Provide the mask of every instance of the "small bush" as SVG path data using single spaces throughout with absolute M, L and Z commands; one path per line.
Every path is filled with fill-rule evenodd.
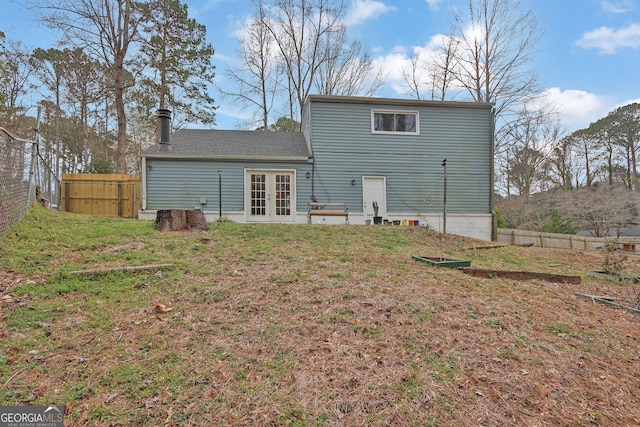
M 552 208 L 549 213 L 548 217 L 548 222 L 544 225 L 540 231 L 544 232 L 566 234 L 576 234 L 578 230 L 571 219 L 564 216 L 560 211 L 555 208 Z

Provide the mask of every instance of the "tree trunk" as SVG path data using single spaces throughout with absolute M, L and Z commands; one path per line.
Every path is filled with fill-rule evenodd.
M 115 103 L 117 118 L 117 135 L 116 158 L 116 173 L 123 174 L 127 173 L 126 157 L 127 145 L 126 116 L 124 100 L 124 66 L 122 61 L 117 59 L 114 65 L 114 70 L 113 74 L 114 80 Z
M 186 229 L 187 220 L 186 217 L 186 211 L 182 210 L 158 210 L 156 217 L 156 229 L 161 232 L 172 231 L 178 231 Z
M 204 231 L 208 230 L 208 225 L 206 219 L 202 210 L 197 209 L 186 212 L 187 224 L 187 229 L 194 232 L 199 231 Z
M 208 227 L 204 214 L 201 210 L 173 210 L 158 210 L 156 217 L 156 229 L 161 232 L 189 230 L 194 232 L 199 231 L 206 231 Z

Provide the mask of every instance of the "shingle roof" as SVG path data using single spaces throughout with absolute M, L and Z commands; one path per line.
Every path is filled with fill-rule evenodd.
M 183 129 L 171 135 L 170 150 L 162 151 L 160 145 L 156 144 L 142 152 L 142 157 L 153 158 L 193 158 L 226 159 L 305 160 L 311 157 L 304 135 L 298 132 L 250 131 L 224 130 L 205 130 Z

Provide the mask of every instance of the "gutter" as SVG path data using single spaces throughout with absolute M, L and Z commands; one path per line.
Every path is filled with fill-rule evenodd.
M 250 156 L 228 155 L 229 156 L 221 155 L 199 155 L 159 154 L 147 154 L 142 158 L 155 159 L 171 159 L 194 160 L 214 160 L 237 161 L 307 161 L 313 158 L 311 156 Z
M 466 101 L 446 101 L 424 100 L 409 99 L 387 98 L 363 97 L 352 96 L 318 95 L 309 95 L 308 100 L 315 102 L 346 103 L 351 103 L 373 105 L 387 104 L 395 106 L 406 106 L 441 107 L 474 108 L 492 108 L 494 104 L 490 102 Z

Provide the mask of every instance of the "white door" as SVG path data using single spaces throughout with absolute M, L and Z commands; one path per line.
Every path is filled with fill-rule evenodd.
M 246 179 L 245 196 L 247 211 L 247 222 L 292 222 L 294 219 L 295 206 L 293 206 L 295 198 L 294 183 L 294 171 L 274 171 L 254 170 L 246 172 Z
M 373 201 L 377 202 L 379 210 L 377 215 L 382 217 L 386 216 L 387 211 L 386 202 L 386 177 L 382 176 L 363 176 L 362 180 L 363 186 L 363 211 L 366 219 L 370 219 L 374 216 Z

